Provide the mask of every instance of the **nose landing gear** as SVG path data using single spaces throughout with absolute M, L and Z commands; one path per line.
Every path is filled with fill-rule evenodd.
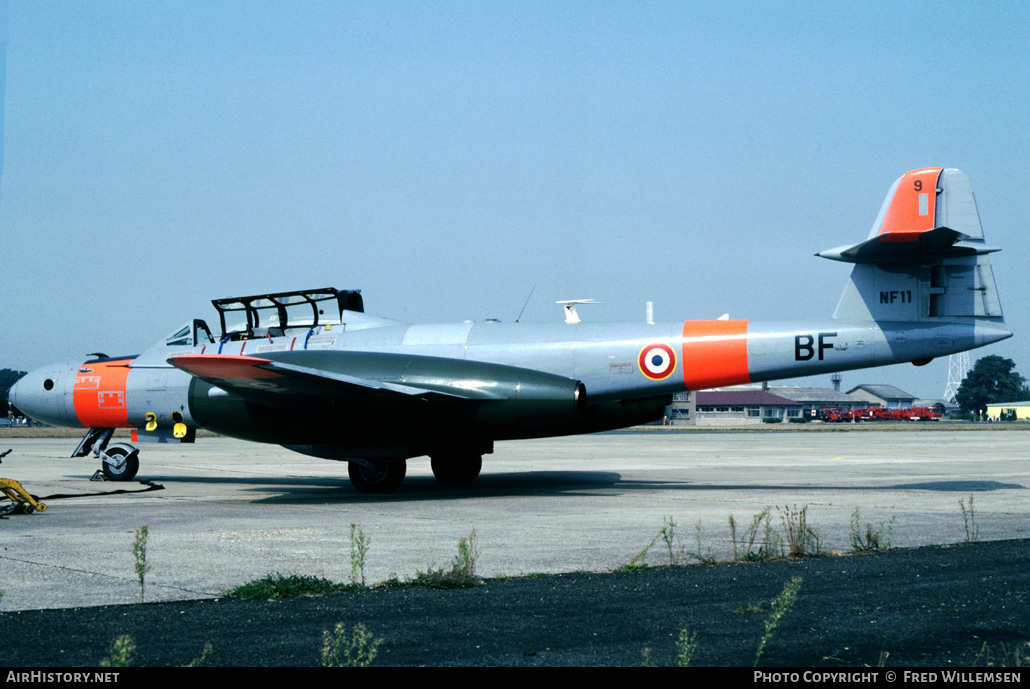
M 128 443 L 121 443 L 109 444 L 114 432 L 114 428 L 91 428 L 71 457 L 80 457 L 85 456 L 91 452 L 101 460 L 102 468 L 93 475 L 92 480 L 128 481 L 135 477 L 139 468 L 138 449 Z

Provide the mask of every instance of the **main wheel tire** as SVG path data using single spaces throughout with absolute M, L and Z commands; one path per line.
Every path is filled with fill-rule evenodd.
M 113 466 L 107 461 L 102 461 L 102 469 L 108 480 L 115 481 L 128 481 L 135 477 L 139 469 L 138 450 L 131 451 L 124 447 L 114 446 L 106 450 L 105 453 L 116 460 L 121 466 L 117 467 Z
M 406 474 L 406 460 L 374 461 L 370 467 L 354 462 L 348 462 L 348 474 L 353 486 L 360 492 L 368 494 L 384 494 L 393 492 L 401 485 Z
M 441 484 L 448 487 L 463 487 L 472 484 L 480 473 L 482 466 L 482 456 L 478 454 L 446 454 L 431 456 L 431 467 L 434 475 Z

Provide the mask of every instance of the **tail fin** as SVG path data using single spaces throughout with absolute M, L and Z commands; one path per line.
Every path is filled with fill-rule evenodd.
M 1000 250 L 985 245 L 977 208 L 968 177 L 957 169 L 928 168 L 909 172 L 898 179 L 890 189 L 867 239 L 857 244 L 839 247 L 816 254 L 823 257 L 856 264 L 834 315 L 835 319 L 907 322 L 918 321 L 933 322 L 938 319 L 982 318 L 1002 322 L 1002 311 L 988 254 Z

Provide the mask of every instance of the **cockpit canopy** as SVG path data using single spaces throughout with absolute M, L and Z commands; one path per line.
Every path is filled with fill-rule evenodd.
M 310 328 L 321 325 L 336 325 L 342 323 L 342 314 L 344 310 L 364 313 L 363 301 L 359 290 L 340 290 L 333 288 L 319 289 L 217 299 L 211 301 L 219 314 L 222 332 L 221 338 L 231 334 L 245 338 L 283 335 L 288 328 Z
M 204 319 L 196 319 L 182 326 L 164 340 L 164 347 L 190 347 L 216 343 L 220 341 L 283 336 L 286 330 L 300 328 L 306 329 L 327 325 L 343 324 L 343 311 L 364 313 L 363 301 L 359 290 L 338 290 L 334 288 L 319 289 L 218 299 L 211 301 L 220 316 L 221 334 L 216 341 Z
M 186 323 L 166 338 L 164 344 L 168 347 L 179 347 L 183 346 L 190 347 L 197 345 L 208 344 L 214 344 L 215 340 L 210 331 L 205 321 L 199 319 L 195 319 L 190 323 Z

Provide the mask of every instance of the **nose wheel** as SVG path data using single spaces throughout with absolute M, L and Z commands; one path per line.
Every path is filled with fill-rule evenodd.
M 128 481 L 135 477 L 139 468 L 138 449 L 130 445 L 118 443 L 101 452 L 102 470 L 107 479 L 113 481 Z

